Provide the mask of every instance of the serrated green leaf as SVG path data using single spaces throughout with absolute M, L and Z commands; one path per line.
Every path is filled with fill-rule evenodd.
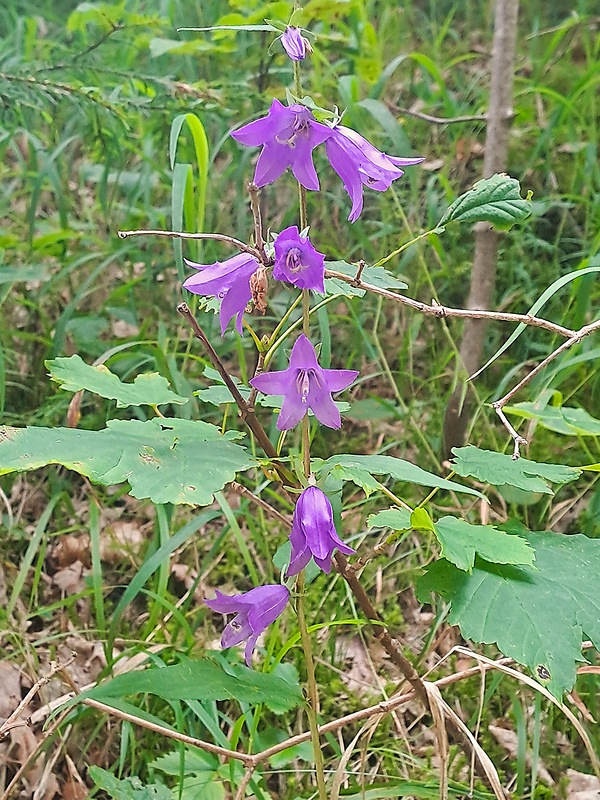
M 482 643 L 495 643 L 504 654 L 527 666 L 538 676 L 537 667 L 544 667 L 550 673 L 549 688 L 557 697 L 574 685 L 577 662 L 582 661 L 581 644 L 584 639 L 591 638 L 596 648 L 600 647 L 600 542 L 581 535 L 566 535 L 549 532 L 518 532 L 528 542 L 535 551 L 535 566 L 522 566 L 491 564 L 478 559 L 471 574 L 462 571 L 443 559 L 431 565 L 419 583 L 419 596 L 424 602 L 431 591 L 436 592 L 451 604 L 449 622 L 458 624 L 464 637 Z
M 434 532 L 441 546 L 441 555 L 461 570 L 472 572 L 476 554 L 487 561 L 501 564 L 532 565 L 535 559 L 535 552 L 527 541 L 519 536 L 506 533 L 491 526 L 475 525 L 455 517 L 445 516 L 435 522 Z
M 89 768 L 88 773 L 98 788 L 102 789 L 114 800 L 172 800 L 171 790 L 163 784 L 144 785 L 138 777 L 119 779 L 110 772 L 92 764 Z
M 86 390 L 108 399 L 115 399 L 119 408 L 144 405 L 158 406 L 170 403 L 177 404 L 185 404 L 189 399 L 176 394 L 170 389 L 167 379 L 157 373 L 147 373 L 138 375 L 132 383 L 124 383 L 104 365 L 94 366 L 88 365 L 77 354 L 67 358 L 63 357 L 45 361 L 45 365 L 48 369 L 53 380 L 60 384 L 62 389 L 73 392 Z
M 327 475 L 337 466 L 336 475 L 354 482 L 354 476 L 359 477 L 360 481 L 357 485 L 372 485 L 372 481 L 368 476 L 375 474 L 387 474 L 399 481 L 430 487 L 465 493 L 483 497 L 478 491 L 449 480 L 436 476 L 405 460 L 383 455 L 357 455 L 344 454 L 333 456 L 322 462 L 315 464 L 315 471 L 323 476 Z
M 579 436 L 600 436 L 600 421 L 581 408 L 547 406 L 541 409 L 533 402 L 524 402 L 505 407 L 505 412 L 523 418 L 537 420 L 542 427 L 561 434 Z
M 376 287 L 397 291 L 408 289 L 407 284 L 382 267 L 372 267 L 366 266 L 361 273 L 361 280 Z M 364 297 L 365 290 L 337 278 L 325 278 L 326 294 L 342 294 L 349 297 L 355 296 Z M 343 261 L 325 262 L 325 268 L 334 271 L 342 273 L 353 278 L 357 273 L 358 265 Z
M 183 782 L 172 790 L 172 800 L 222 800 L 225 796 L 225 788 L 219 774 L 220 766 L 217 758 L 196 748 L 186 747 L 184 751 L 184 758 L 182 763 L 180 750 L 172 751 L 152 761 L 150 766 L 168 775 L 178 777 L 183 775 Z
M 523 458 L 513 459 L 510 455 L 480 449 L 472 445 L 452 450 L 456 460 L 453 464 L 456 473 L 463 477 L 472 476 L 483 482 L 498 486 L 507 484 L 526 491 L 553 494 L 550 484 L 555 483 L 561 485 L 576 479 L 580 475 L 581 469 L 555 464 L 542 464 Z
M 50 464 L 60 464 L 90 478 L 94 482 L 108 485 L 129 482 L 132 495 L 137 498 L 149 498 L 156 503 L 185 503 L 205 506 L 212 502 L 214 493 L 235 478 L 237 472 L 249 468 L 254 461 L 246 450 L 230 441 L 231 433 L 223 437 L 217 427 L 204 422 L 170 418 L 156 418 L 145 422 L 134 420 L 110 420 L 105 430 L 92 431 L 63 428 L 30 427 L 26 428 L 0 427 L 0 474 L 32 470 Z
M 345 481 L 351 481 L 361 488 L 368 498 L 374 492 L 380 489 L 381 485 L 371 474 L 368 470 L 356 465 L 334 465 L 328 473 L 335 479 Z
M 298 706 L 302 701 L 302 692 L 298 682 L 292 682 L 270 673 L 259 673 L 245 666 L 228 664 L 226 669 L 213 659 L 205 658 L 158 669 L 150 669 L 122 674 L 79 696 L 79 698 L 88 697 L 99 700 L 121 697 L 132 694 L 147 693 L 156 695 L 167 701 L 186 700 L 200 700 L 204 702 L 233 699 L 243 703 L 257 704 L 263 703 L 275 713 L 282 713 Z
M 369 516 L 367 520 L 367 525 L 369 528 L 376 527 L 387 527 L 395 531 L 401 531 L 410 530 L 411 526 L 410 521 L 411 515 L 408 510 L 400 508 L 391 508 L 376 513 Z
M 440 221 L 438 226 L 444 226 L 451 222 L 464 222 L 473 223 L 479 221 L 486 221 L 505 231 L 518 221 L 526 218 L 531 212 L 531 204 L 529 200 L 521 197 L 521 190 L 519 181 L 504 174 L 496 174 L 489 178 L 478 181 L 473 188 L 456 199 L 450 206 Z

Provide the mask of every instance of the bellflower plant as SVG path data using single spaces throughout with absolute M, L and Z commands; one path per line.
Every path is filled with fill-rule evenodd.
M 332 398 L 332 392 L 338 392 L 348 387 L 358 375 L 358 371 L 350 370 L 323 369 L 318 363 L 314 347 L 305 335 L 301 334 L 293 345 L 288 369 L 282 371 L 266 372 L 253 378 L 249 383 L 255 388 L 267 395 L 282 395 L 284 399 L 277 423 L 278 430 L 288 430 L 296 426 L 311 409 L 320 423 L 334 429 L 341 428 L 341 415 Z
M 325 573 L 330 574 L 332 555 L 336 549 L 345 554 L 352 554 L 356 552 L 339 538 L 335 528 L 331 503 L 323 491 L 315 486 L 309 486 L 299 497 L 294 510 L 292 529 L 290 537 L 291 549 L 291 558 L 286 577 L 297 575 L 308 563 L 312 555 L 315 562 Z
M 292 61 L 302 61 L 306 56 L 306 51 L 311 52 L 311 48 L 306 38 L 301 35 L 300 29 L 293 26 L 287 26 L 285 31 L 280 38 L 285 51 Z
M 206 605 L 214 611 L 224 614 L 236 614 L 233 620 L 228 623 L 223 632 L 221 642 L 222 648 L 228 648 L 246 641 L 245 656 L 246 665 L 250 666 L 252 654 L 257 642 L 258 637 L 283 611 L 289 599 L 289 591 L 284 585 L 262 585 L 247 592 L 232 596 L 216 591 L 217 597 L 212 600 L 205 600 Z
M 286 168 L 290 167 L 295 178 L 306 188 L 315 191 L 319 189 L 319 184 L 312 158 L 312 150 L 331 136 L 332 132 L 331 128 L 316 121 L 311 111 L 302 105 L 296 104 L 287 107 L 274 98 L 267 116 L 252 122 L 232 133 L 232 137 L 242 144 L 249 146 L 263 146 L 258 160 L 253 181 L 258 188 L 274 181 L 282 175 Z
M 331 165 L 340 177 L 352 202 L 352 207 L 348 220 L 353 223 L 360 216 L 363 206 L 363 185 L 378 191 L 386 191 L 393 181 L 401 177 L 404 173 L 400 167 L 421 163 L 425 158 L 402 158 L 390 156 L 380 151 L 359 134 L 351 129 L 337 125 L 332 130 L 332 134 L 326 142 L 326 153 Z
M 324 254 L 318 252 L 313 246 L 307 236 L 300 236 L 298 226 L 290 226 L 281 232 L 274 241 L 275 261 L 273 272 L 273 277 L 278 280 L 286 281 L 301 289 L 310 289 L 324 294 Z
M 260 266 L 256 258 L 246 253 L 241 253 L 223 262 L 217 262 L 211 265 L 202 265 L 185 259 L 186 265 L 202 271 L 190 277 L 183 283 L 183 287 L 195 294 L 206 296 L 214 296 L 221 299 L 220 316 L 221 332 L 223 336 L 228 323 L 236 315 L 236 328 L 241 335 L 242 327 L 243 313 L 252 296 L 250 279 Z

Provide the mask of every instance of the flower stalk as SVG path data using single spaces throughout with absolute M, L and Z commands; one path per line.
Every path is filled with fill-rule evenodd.
M 305 657 L 307 676 L 308 695 L 307 712 L 315 761 L 315 770 L 319 796 L 319 800 L 328 800 L 324 771 L 324 764 L 321 749 L 317 717 L 319 706 L 318 692 L 315 674 L 312 645 L 306 621 L 304 606 L 305 576 L 303 569 L 299 574 L 296 581 L 297 600 L 296 607 L 302 646 Z

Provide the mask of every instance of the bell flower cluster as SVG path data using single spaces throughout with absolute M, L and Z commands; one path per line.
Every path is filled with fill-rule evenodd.
M 309 486 L 300 495 L 294 510 L 292 529 L 289 539 L 291 547 L 290 561 L 286 574 L 286 578 L 298 575 L 308 564 L 312 558 L 319 568 L 329 575 L 331 570 L 333 554 L 337 550 L 347 555 L 357 552 L 341 540 L 336 531 L 331 503 L 323 491 L 315 486 Z M 229 595 L 216 591 L 216 598 L 205 600 L 206 605 L 212 610 L 225 615 L 235 614 L 234 618 L 226 625 L 221 638 L 221 647 L 225 649 L 246 642 L 245 661 L 250 667 L 253 652 L 257 644 L 258 637 L 280 616 L 289 601 L 290 593 L 285 585 L 265 585 L 237 595 Z
M 336 125 L 331 127 L 318 122 L 310 109 L 298 104 L 285 107 L 275 98 L 267 115 L 231 133 L 232 137 L 244 145 L 262 147 L 255 170 L 254 183 L 260 187 L 273 182 L 289 167 L 298 181 L 307 189 L 318 190 L 319 184 L 313 161 L 312 151 L 320 144 L 325 143 L 327 157 L 332 167 L 340 177 L 352 202 L 352 207 L 348 220 L 354 222 L 359 217 L 363 207 L 363 187 L 367 186 L 377 191 L 383 191 L 404 174 L 400 166 L 410 166 L 423 162 L 423 158 L 404 158 L 388 155 L 380 151 L 358 133 L 344 126 Z
M 242 145 L 261 148 L 252 182 L 259 188 L 274 182 L 288 169 L 305 189 L 318 191 L 319 181 L 313 160 L 314 150 L 322 144 L 331 167 L 340 178 L 351 202 L 349 221 L 354 223 L 362 213 L 365 187 L 382 192 L 403 175 L 403 168 L 421 163 L 422 158 L 404 158 L 383 153 L 357 132 L 340 124 L 327 125 L 318 121 L 310 109 L 299 102 L 286 106 L 274 98 L 266 115 L 234 131 L 231 135 Z M 240 253 L 222 262 L 206 265 L 185 261 L 198 272 L 182 284 L 192 293 L 220 298 L 220 319 L 222 335 L 233 318 L 238 332 L 242 332 L 243 314 L 251 298 L 260 312 L 266 309 L 267 269 L 272 266 L 273 279 L 291 284 L 299 289 L 324 293 L 325 255 L 314 248 L 306 232 L 292 224 L 274 237 L 273 248 L 261 260 L 249 253 Z M 310 410 L 322 425 L 335 429 L 341 428 L 341 415 L 332 395 L 349 387 L 359 374 L 356 370 L 326 369 L 319 364 L 315 348 L 304 332 L 297 338 L 292 348 L 287 369 L 260 373 L 249 381 L 253 389 L 264 394 L 283 397 L 276 424 L 279 431 L 288 431 L 300 423 Z M 325 573 L 330 574 L 334 552 L 349 555 L 356 552 L 338 536 L 332 506 L 325 492 L 315 485 L 310 485 L 301 492 L 295 505 L 290 536 L 290 561 L 284 574 L 285 581 L 295 577 L 312 561 Z M 204 601 L 212 611 L 233 617 L 224 628 L 220 646 L 228 648 L 245 642 L 245 660 L 249 667 L 260 636 L 282 613 L 290 600 L 290 590 L 286 585 L 268 584 L 233 596 L 216 591 L 216 598 Z M 293 62 L 302 61 L 312 49 L 298 27 L 289 24 L 280 38 L 283 48 Z

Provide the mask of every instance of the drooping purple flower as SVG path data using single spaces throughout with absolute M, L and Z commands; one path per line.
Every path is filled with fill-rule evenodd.
M 216 591 L 216 598 L 212 600 L 205 600 L 206 606 L 219 613 L 237 615 L 227 625 L 222 633 L 221 647 L 225 649 L 241 643 L 246 640 L 245 659 L 247 665 L 251 667 L 251 658 L 259 635 L 282 613 L 289 599 L 289 591 L 284 585 L 267 585 L 257 587 L 245 593 L 231 596 Z
M 389 156 L 377 149 L 359 134 L 351 129 L 339 125 L 333 127 L 331 136 L 326 143 L 326 153 L 331 165 L 343 181 L 344 186 L 352 201 L 352 207 L 348 220 L 352 223 L 359 217 L 363 207 L 363 185 L 378 191 L 386 191 L 392 182 L 404 174 L 400 166 L 408 166 L 420 163 L 425 158 L 402 158 Z
M 356 552 L 339 538 L 335 528 L 331 504 L 324 492 L 316 486 L 310 486 L 301 493 L 294 510 L 292 529 L 290 536 L 291 550 L 291 558 L 286 577 L 297 575 L 308 563 L 312 555 L 316 564 L 327 574 L 331 571 L 331 562 L 333 553 L 336 549 L 345 554 L 351 554 Z
M 280 38 L 283 46 L 290 59 L 294 61 L 301 61 L 306 57 L 307 45 L 307 40 L 301 35 L 301 31 L 297 27 L 291 26 L 287 26 L 285 31 Z M 310 45 L 308 45 L 309 53 L 311 50 Z
M 296 179 L 309 190 L 319 190 L 319 184 L 312 158 L 312 150 L 331 136 L 332 132 L 331 128 L 316 121 L 311 111 L 302 105 L 296 104 L 286 107 L 275 98 L 267 115 L 239 129 L 230 135 L 241 143 L 250 146 L 264 146 L 256 164 L 254 183 L 259 187 L 274 182 L 289 166 Z
M 184 259 L 187 265 L 201 271 L 190 277 L 183 283 L 183 287 L 195 294 L 207 296 L 214 296 L 221 299 L 220 316 L 221 331 L 223 336 L 228 324 L 232 317 L 237 316 L 236 323 L 236 328 L 241 335 L 243 313 L 252 295 L 250 280 L 260 265 L 256 258 L 246 253 L 241 253 L 222 262 L 217 262 L 211 265 L 203 265 Z
M 288 369 L 281 371 L 267 372 L 257 376 L 250 381 L 251 386 L 268 395 L 283 395 L 283 402 L 277 422 L 278 430 L 288 430 L 296 426 L 311 409 L 321 424 L 337 429 L 341 427 L 341 415 L 332 398 L 332 392 L 338 392 L 348 387 L 358 375 L 358 371 L 350 370 L 323 369 L 318 363 L 315 351 L 310 340 L 302 333 L 293 345 Z
M 325 256 L 314 248 L 307 236 L 300 236 L 298 226 L 291 226 L 282 231 L 274 241 L 275 261 L 273 272 L 273 277 L 278 280 L 286 281 L 301 289 L 311 289 L 324 294 L 324 266 Z

